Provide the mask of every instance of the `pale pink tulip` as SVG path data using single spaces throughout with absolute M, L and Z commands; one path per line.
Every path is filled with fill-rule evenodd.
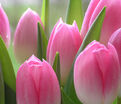
M 76 22 L 73 23 L 73 25 L 70 25 L 63 23 L 62 19 L 60 19 L 55 26 L 51 34 L 48 45 L 47 50 L 47 60 L 52 66 L 53 64 L 54 59 L 57 51 L 58 53 L 59 51 L 60 57 L 60 65 L 61 81 L 63 85 L 66 81 L 70 71 L 74 58 L 81 44 L 82 40 L 77 26 Z
M 91 1 L 85 15 L 84 20 L 81 31 L 81 36 L 84 38 L 88 30 L 93 22 L 104 6 L 108 7 L 106 9 L 106 14 L 102 28 L 101 33 L 100 42 L 106 44 L 107 44 L 108 41 L 113 32 L 117 30 L 117 29 L 121 27 L 121 12 L 120 14 L 121 6 L 121 0 L 91 0 Z
M 60 104 L 61 100 L 59 84 L 55 73 L 51 66 L 45 61 L 42 62 L 34 56 L 33 56 L 28 59 L 30 60 L 25 61 L 24 64 L 22 64 L 18 71 L 17 75 L 16 86 L 16 92 L 17 104 Z
M 41 20 L 38 14 L 34 11 L 29 8 L 22 16 L 19 21 L 15 32 L 14 41 L 14 50 L 15 56 L 18 62 L 22 63 L 23 62 L 29 57 L 33 54 L 36 55 L 37 55 L 37 34 L 38 32 L 37 27 L 37 23 L 40 22 L 42 26 L 42 24 Z
M 10 29 L 9 22 L 8 18 L 1 5 L 0 3 L 0 34 L 5 43 L 7 48 L 9 47 L 10 43 L 10 37 L 11 39 L 10 33 Z
M 106 47 L 98 42 L 94 41 L 88 45 L 84 50 L 84 51 L 80 53 L 80 54 L 77 58 L 74 67 L 74 83 L 76 92 L 79 99 L 85 104 L 112 104 L 112 103 L 115 99 L 117 95 L 119 86 L 119 82 L 120 78 L 119 77 L 120 67 L 117 53 L 114 47 L 110 44 Z
M 121 68 L 121 28 L 119 29 L 113 33 L 109 40 L 110 43 L 113 44 L 118 54 L 118 55 L 120 66 Z M 120 83 L 119 96 L 121 96 L 121 81 Z M 121 72 L 120 75 L 121 77 Z

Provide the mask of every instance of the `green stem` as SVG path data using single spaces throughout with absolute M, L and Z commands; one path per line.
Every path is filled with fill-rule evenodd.
M 117 104 L 121 104 L 121 98 L 118 97 L 117 100 Z

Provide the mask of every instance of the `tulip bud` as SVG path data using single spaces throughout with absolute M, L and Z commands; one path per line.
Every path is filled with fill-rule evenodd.
M 101 32 L 100 42 L 106 44 L 107 44 L 107 41 L 108 43 L 110 37 L 114 31 L 115 31 L 119 28 L 121 27 L 121 12 L 120 14 L 121 6 L 121 0 L 91 0 L 91 1 L 85 15 L 84 20 L 81 31 L 81 36 L 84 38 L 88 30 L 98 14 L 99 14 L 103 7 L 105 6 L 107 7 L 106 10 L 106 16 L 105 16 Z
M 60 104 L 61 100 L 59 84 L 55 73 L 51 66 L 45 61 L 42 62 L 34 56 L 33 56 L 28 59 L 30 60 L 25 61 L 24 64 L 22 64 L 17 73 L 16 88 L 16 93 L 17 103 L 20 104 Z
M 38 32 L 37 27 L 37 23 L 40 22 L 42 26 L 42 24 L 41 20 L 38 14 L 34 11 L 33 11 L 29 8 L 23 15 L 20 19 L 15 32 L 14 41 L 14 50 L 15 56 L 18 62 L 22 63 L 23 62 L 29 57 L 33 54 L 36 55 L 37 55 L 37 30 Z
M 9 22 L 8 18 L 1 5 L 0 3 L 0 34 L 5 43 L 7 47 L 8 48 L 10 44 L 10 37 L 11 39 L 10 34 L 10 29 Z
M 47 50 L 47 59 L 50 64 L 53 65 L 54 57 L 55 59 L 56 52 L 59 52 L 60 58 L 60 65 L 61 81 L 63 85 L 66 81 L 70 71 L 74 58 L 80 46 L 82 41 L 81 38 L 78 28 L 76 23 L 74 21 L 73 25 L 69 25 L 64 23 L 63 22 L 61 18 L 55 26 L 51 34 L 48 45 Z
M 121 28 L 119 29 L 113 33 L 110 39 L 109 40 L 110 43 L 113 44 L 113 45 L 115 48 L 118 54 L 118 55 L 120 66 L 121 68 Z M 121 98 L 121 80 L 120 83 L 119 95 Z M 121 73 L 120 74 L 121 76 Z
M 77 58 L 74 67 L 74 83 L 76 92 L 79 99 L 85 104 L 112 104 L 112 103 L 116 97 L 116 96 L 118 92 L 119 84 L 119 79 L 120 81 L 119 75 L 120 67 L 117 53 L 114 47 L 110 44 L 109 43 L 107 48 L 103 45 L 98 42 L 94 41 L 88 45 L 84 50 L 84 51 L 80 53 L 80 54 Z

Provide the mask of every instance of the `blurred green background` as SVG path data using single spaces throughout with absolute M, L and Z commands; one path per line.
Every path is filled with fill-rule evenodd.
M 14 67 L 15 71 L 16 74 L 17 72 L 17 71 L 20 65 L 17 63 L 14 57 L 13 49 L 12 44 L 14 33 L 18 22 L 21 16 L 24 12 L 25 10 L 26 12 L 27 8 L 30 8 L 34 10 L 41 16 L 41 10 L 42 4 L 42 0 L 0 0 L 0 2 L 8 17 L 10 23 L 11 31 L 11 45 L 9 49 L 9 53 L 11 57 Z M 49 28 L 49 35 L 51 32 L 53 27 L 61 16 L 64 22 L 65 20 L 67 9 L 68 4 L 69 0 L 50 0 L 50 4 L 49 11 L 50 9 Z M 83 12 L 85 12 L 87 8 L 88 4 L 90 0 L 82 0 L 83 6 Z

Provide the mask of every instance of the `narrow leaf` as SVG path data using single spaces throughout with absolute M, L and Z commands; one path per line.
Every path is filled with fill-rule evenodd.
M 61 92 L 62 102 L 61 100 L 62 104 L 75 104 L 66 94 L 63 89 L 64 88 L 61 88 Z
M 74 20 L 75 20 L 77 24 L 79 29 L 81 29 L 81 27 L 83 20 L 83 15 L 82 4 L 82 0 L 69 0 L 68 7 L 67 15 L 66 20 L 66 21 L 68 24 L 72 24 Z
M 104 7 L 95 20 L 87 33 L 79 50 L 74 60 L 71 70 L 69 77 L 64 89 L 68 96 L 74 101 L 75 101 L 76 104 L 81 104 L 78 99 L 76 95 L 75 89 L 74 89 L 73 74 L 74 64 L 77 57 L 80 53 L 91 41 L 96 40 L 98 41 L 100 37 L 100 34 L 102 26 L 104 20 L 106 7 Z
M 0 104 L 5 104 L 5 98 L 4 87 L 4 83 L 2 71 L 1 64 L 0 66 Z
M 60 76 L 61 78 L 60 73 L 60 57 L 58 52 L 56 52 L 56 55 L 54 61 L 53 68 L 56 74 L 59 81 L 59 84 L 61 84 Z
M 0 60 L 2 69 L 3 77 L 4 80 L 7 85 L 14 91 L 16 91 L 16 80 L 14 71 L 12 63 L 7 49 L 4 43 L 4 42 L 0 36 Z
M 42 60 L 42 58 L 46 59 L 46 51 L 48 42 L 44 31 L 40 23 L 38 23 L 38 50 L 37 54 L 38 58 Z
M 42 8 L 42 12 L 41 17 L 43 24 L 45 28 L 45 32 L 48 36 L 49 28 L 49 0 L 43 0 Z
M 80 48 L 77 54 L 77 57 L 81 51 L 91 42 L 94 40 L 95 40 L 99 41 L 100 37 L 101 30 L 105 15 L 106 7 L 104 7 L 95 20 L 88 31 L 86 35 Z

